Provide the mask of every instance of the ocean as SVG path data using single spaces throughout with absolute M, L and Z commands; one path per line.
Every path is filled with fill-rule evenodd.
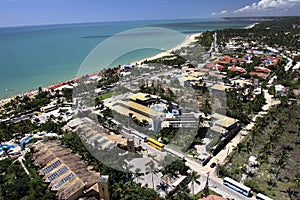
M 105 53 L 112 52 L 124 46 L 123 42 L 134 41 L 144 41 L 150 38 L 151 44 L 139 50 L 135 44 L 135 48 L 131 52 L 125 51 L 123 55 L 117 55 L 117 60 L 103 60 L 104 65 L 97 63 L 93 63 L 99 72 L 104 68 L 128 63 L 155 55 L 166 49 L 168 49 L 183 41 L 185 38 L 180 36 L 192 33 L 228 28 L 241 28 L 253 23 L 253 21 L 241 20 L 205 19 L 187 19 L 183 20 L 160 20 L 138 21 L 108 22 L 91 23 L 48 25 L 17 27 L 0 27 L 0 99 L 16 95 L 60 82 L 72 79 L 77 75 L 80 67 L 84 64 L 89 64 L 86 58 L 95 47 L 102 44 L 113 36 L 122 32 L 134 29 L 138 31 L 152 27 L 157 32 L 145 33 L 142 31 L 140 33 L 129 31 L 130 34 L 122 34 L 132 40 L 122 39 L 106 50 L 100 48 L 98 48 L 98 53 L 103 54 L 100 60 L 106 58 Z M 173 31 L 181 32 L 166 40 L 166 34 Z M 163 29 L 168 31 L 158 31 Z

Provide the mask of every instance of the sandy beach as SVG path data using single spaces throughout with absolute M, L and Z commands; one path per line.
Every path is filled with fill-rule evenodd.
M 243 28 L 246 29 L 250 29 L 254 27 L 258 24 L 260 23 L 253 23 L 255 24 L 251 24 Z
M 188 46 L 192 43 L 196 41 L 196 37 L 200 36 L 202 34 L 200 33 L 196 33 L 194 34 L 190 34 L 186 36 L 185 40 L 174 47 L 158 54 L 151 57 L 146 58 L 135 62 L 132 62 L 132 64 L 136 64 L 134 63 L 141 64 L 143 61 L 148 60 L 153 60 L 162 57 L 166 56 L 173 55 L 171 52 Z

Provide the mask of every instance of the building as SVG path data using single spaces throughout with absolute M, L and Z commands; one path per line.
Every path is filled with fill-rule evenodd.
M 182 128 L 194 128 L 199 126 L 199 113 L 182 113 L 181 115 L 167 114 L 165 116 L 162 122 L 161 123 L 161 127 L 163 128 L 167 127 Z
M 227 200 L 227 198 L 224 198 L 219 196 L 213 195 L 209 195 L 209 196 L 199 199 L 200 200 Z
M 98 182 L 99 196 L 100 200 L 110 200 L 109 183 L 109 176 L 107 175 L 103 175 L 101 176 L 100 177 Z
M 184 87 L 189 86 L 195 82 L 201 79 L 202 78 L 197 77 L 199 78 L 193 76 L 187 75 L 183 75 L 185 76 L 178 77 L 178 80 L 181 86 Z
M 282 85 L 275 85 L 275 89 L 276 93 L 280 95 L 284 95 L 286 91 L 284 86 Z
M 222 134 L 222 135 L 226 135 L 230 134 L 232 130 L 236 130 L 235 129 L 240 127 L 239 120 L 216 113 L 215 113 L 211 115 L 211 120 L 213 125 L 211 128 L 212 130 Z
M 152 104 L 158 101 L 159 100 L 159 96 L 147 94 L 148 93 L 137 93 L 132 95 L 131 94 L 130 99 L 133 101 L 140 104 L 147 106 Z
M 98 195 L 98 191 L 92 191 L 91 189 L 98 181 L 100 174 L 90 170 L 88 166 L 81 158 L 78 154 L 73 154 L 70 149 L 64 146 L 57 140 L 46 141 L 41 141 L 35 144 L 33 157 L 32 157 L 34 165 L 39 168 L 39 175 L 43 176 L 43 182 L 49 183 L 49 187 L 51 191 L 55 192 L 58 199 L 65 200 L 71 200 L 76 199 L 90 195 L 90 193 L 94 193 Z
M 212 93 L 223 93 L 227 90 L 233 89 L 232 88 L 231 86 L 223 85 L 216 84 L 214 85 L 213 86 L 208 89 L 210 89 Z

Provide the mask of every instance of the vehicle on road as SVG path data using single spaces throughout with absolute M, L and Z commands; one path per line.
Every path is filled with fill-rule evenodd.
M 235 190 L 235 191 L 240 193 L 247 197 L 250 197 L 251 195 L 251 188 L 248 187 L 228 177 L 225 177 L 223 181 L 223 184 L 233 190 Z
M 214 162 L 209 166 L 212 168 L 214 168 L 216 165 L 216 163 Z
M 158 141 L 154 139 L 149 137 L 147 140 L 147 144 L 153 147 L 154 148 L 159 149 L 157 150 L 163 151 L 164 149 L 164 144 L 159 142 Z
M 274 200 L 265 195 L 261 193 L 259 193 L 256 195 L 256 199 L 259 200 Z

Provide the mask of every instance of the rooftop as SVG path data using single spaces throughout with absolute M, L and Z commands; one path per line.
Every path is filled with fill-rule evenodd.
M 216 84 L 212 86 L 211 89 L 214 90 L 225 91 L 226 89 L 230 89 L 233 87 L 229 86 Z
M 224 128 L 228 128 L 239 121 L 239 120 L 229 117 L 227 117 L 227 116 L 216 113 L 215 113 L 211 115 L 211 118 L 215 119 L 215 125 L 216 125 L 220 126 Z
M 42 141 L 35 144 L 35 151 L 32 159 L 34 160 L 34 165 L 40 168 L 39 174 L 44 176 L 43 180 L 46 182 L 50 182 L 49 186 L 52 191 L 56 192 L 56 196 L 60 199 L 64 199 L 77 198 L 83 195 L 83 189 L 97 183 L 99 175 L 98 173 L 91 171 L 87 168 L 87 163 L 81 160 L 80 156 L 77 154 L 73 154 L 70 149 L 62 145 L 59 141 L 56 140 L 46 141 Z
M 151 95 L 146 93 L 138 93 L 131 95 L 130 99 L 135 100 L 147 101 L 147 100 L 155 98 L 159 98 L 159 97 L 155 95 Z

